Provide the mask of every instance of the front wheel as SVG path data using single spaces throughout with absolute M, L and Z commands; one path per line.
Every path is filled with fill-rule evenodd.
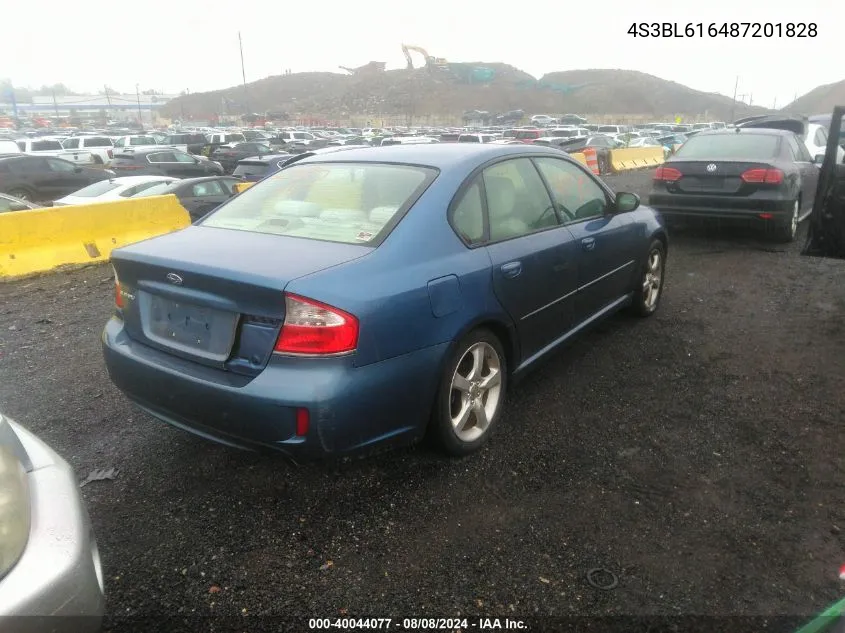
M 631 307 L 634 313 L 643 317 L 650 316 L 656 312 L 661 298 L 665 275 L 666 250 L 661 240 L 655 239 L 650 245 L 647 256 L 642 268 L 642 272 L 634 292 L 634 300 Z
M 33 195 L 29 191 L 25 189 L 12 189 L 7 191 L 8 195 L 15 197 L 21 200 L 28 201 L 33 201 L 34 199 Z
M 507 362 L 501 343 L 493 333 L 483 328 L 470 333 L 459 342 L 444 369 L 432 418 L 432 429 L 444 450 L 454 456 L 464 456 L 476 451 L 485 443 L 502 410 L 507 387 Z

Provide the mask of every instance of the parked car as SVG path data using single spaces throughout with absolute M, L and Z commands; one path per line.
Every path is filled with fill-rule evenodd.
M 193 156 L 179 150 L 167 147 L 158 147 L 154 148 L 141 148 L 133 150 L 128 149 L 115 155 L 110 168 L 118 175 L 148 175 L 169 176 L 179 178 L 186 178 L 210 175 L 223 175 L 223 169 L 218 163 Z
M 496 136 L 491 134 L 475 133 L 466 133 L 459 136 L 457 142 L 462 143 L 488 143 L 496 140 Z
M 121 151 L 127 147 L 154 147 L 160 145 L 154 136 L 150 135 L 126 135 L 114 139 L 114 145 L 115 151 Z
M 826 151 L 828 132 L 824 125 L 809 121 L 807 117 L 792 115 L 760 115 L 735 121 L 735 127 L 750 128 L 763 128 L 780 129 L 792 131 L 800 137 L 805 145 L 811 157 L 823 156 Z M 836 163 L 842 163 L 845 159 L 845 149 L 839 148 L 836 154 Z
M 107 202 L 129 198 L 151 187 L 161 184 L 169 184 L 178 180 L 177 178 L 160 176 L 129 176 L 127 177 L 117 177 L 99 181 L 72 193 L 55 201 L 52 206 L 61 206 Z
M 210 157 L 214 161 L 218 162 L 223 168 L 225 173 L 229 174 L 232 173 L 240 160 L 249 157 L 259 157 L 276 153 L 268 144 L 260 142 L 245 142 L 221 146 L 214 150 Z
M 16 142 L 21 152 L 29 154 L 44 156 L 51 156 L 64 159 L 73 162 L 85 165 L 93 162 L 93 158 L 90 151 L 82 150 L 68 150 L 64 149 L 60 141 L 56 139 L 40 138 L 27 138 L 21 139 Z
M 6 194 L 0 193 L 0 213 L 35 209 L 42 208 L 41 205 Z
M 177 134 L 170 134 L 158 139 L 160 145 L 165 145 L 170 146 L 192 155 L 202 153 L 209 142 L 205 135 L 201 133 L 179 133 Z
M 627 306 L 644 317 L 656 312 L 662 291 L 668 238 L 659 217 L 631 193 L 615 193 L 580 164 L 557 150 L 523 145 L 433 144 L 344 150 L 305 157 L 239 194 L 189 228 L 114 250 L 116 312 L 102 334 L 105 361 L 112 381 L 143 409 L 163 421 L 226 444 L 248 448 L 265 447 L 300 456 L 352 453 L 419 439 L 429 429 L 450 453 L 461 455 L 479 449 L 499 419 L 508 384 L 588 325 Z
M 737 220 L 758 222 L 781 241 L 794 241 L 799 223 L 811 212 L 819 176 L 819 165 L 815 164 L 805 146 L 794 132 L 767 128 L 737 128 L 732 130 L 717 130 L 701 132 L 691 138 L 655 172 L 649 204 L 669 218 L 716 218 L 723 221 Z
M 234 185 L 242 181 L 234 177 L 212 176 L 210 177 L 191 178 L 157 185 L 136 193 L 133 197 L 141 197 L 172 194 L 177 196 L 181 204 L 189 213 L 193 221 L 200 218 L 227 200 L 235 194 Z
M 114 171 L 80 166 L 59 158 L 21 154 L 0 155 L 0 191 L 27 201 L 47 201 L 62 197 L 85 186 L 115 176 Z
M 609 150 L 616 148 L 616 144 L 612 138 L 604 135 L 594 135 L 586 138 L 567 139 L 566 142 L 559 144 L 558 147 L 568 153 L 580 153 L 587 149 L 592 149 L 596 151 L 598 167 L 601 174 L 609 174 L 611 163 Z
M 0 526 L 3 530 L 0 551 L 0 620 L 15 630 L 20 626 L 27 631 L 52 631 L 57 624 L 72 616 L 73 630 L 92 633 L 100 629 L 105 606 L 103 575 L 100 558 L 88 513 L 81 497 L 76 475 L 71 466 L 35 435 L 0 414 Z
M 845 114 L 845 106 L 836 106 L 830 116 L 827 145 L 819 176 L 819 182 L 809 222 L 808 236 L 801 255 L 845 259 L 845 166 L 837 159 L 840 146 L 837 141 L 845 130 L 842 119 Z
M 256 182 L 273 173 L 281 169 L 285 162 L 297 154 L 284 153 L 280 154 L 276 153 L 262 156 L 245 158 L 239 161 L 232 173 L 232 175 L 248 182 Z
M 81 135 L 71 137 L 62 141 L 62 147 L 66 150 L 85 150 L 90 156 L 91 162 L 88 164 L 103 165 L 108 166 L 113 157 L 114 153 L 113 141 L 108 136 L 95 136 Z

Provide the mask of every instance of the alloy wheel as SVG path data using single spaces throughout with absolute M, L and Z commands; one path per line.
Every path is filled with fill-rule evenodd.
M 648 257 L 642 288 L 643 292 L 643 302 L 646 309 L 650 311 L 655 309 L 658 301 L 661 290 L 661 284 L 663 273 L 663 260 L 661 252 L 657 249 L 653 249 L 650 253 Z
M 477 342 L 470 346 L 464 353 L 458 363 L 452 378 L 449 397 L 450 415 L 453 430 L 458 439 L 464 442 L 473 442 L 485 434 L 497 412 L 502 399 L 502 364 L 498 354 L 491 344 L 484 342 Z

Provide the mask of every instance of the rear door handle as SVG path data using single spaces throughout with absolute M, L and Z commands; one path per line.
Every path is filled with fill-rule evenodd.
M 590 251 L 594 250 L 595 246 L 595 239 L 591 237 L 588 237 L 581 240 L 581 243 L 584 250 Z
M 513 261 L 502 265 L 500 269 L 505 276 L 509 278 L 514 278 L 518 276 L 521 272 L 521 262 L 517 261 Z

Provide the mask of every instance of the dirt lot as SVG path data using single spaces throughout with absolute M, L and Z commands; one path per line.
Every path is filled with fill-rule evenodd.
M 71 462 L 82 479 L 93 468 L 118 467 L 118 478 L 84 487 L 104 563 L 112 630 L 121 630 L 117 618 L 142 614 L 418 615 L 789 614 L 814 612 L 843 593 L 836 572 L 844 560 L 845 470 L 841 420 L 845 405 L 845 263 L 800 258 L 797 246 L 775 246 L 746 231 L 674 232 L 664 301 L 657 316 L 643 321 L 617 316 L 549 361 L 513 391 L 499 431 L 481 455 L 453 462 L 421 447 L 348 463 L 295 467 L 282 460 L 216 446 L 154 421 L 134 408 L 110 385 L 101 359 L 99 334 L 112 309 L 112 279 L 107 266 L 0 285 L 0 409 L 39 434 Z M 606 567 L 618 575 L 619 585 L 612 591 L 595 590 L 584 580 L 587 570 Z M 615 188 L 644 192 L 648 174 L 609 178 Z

